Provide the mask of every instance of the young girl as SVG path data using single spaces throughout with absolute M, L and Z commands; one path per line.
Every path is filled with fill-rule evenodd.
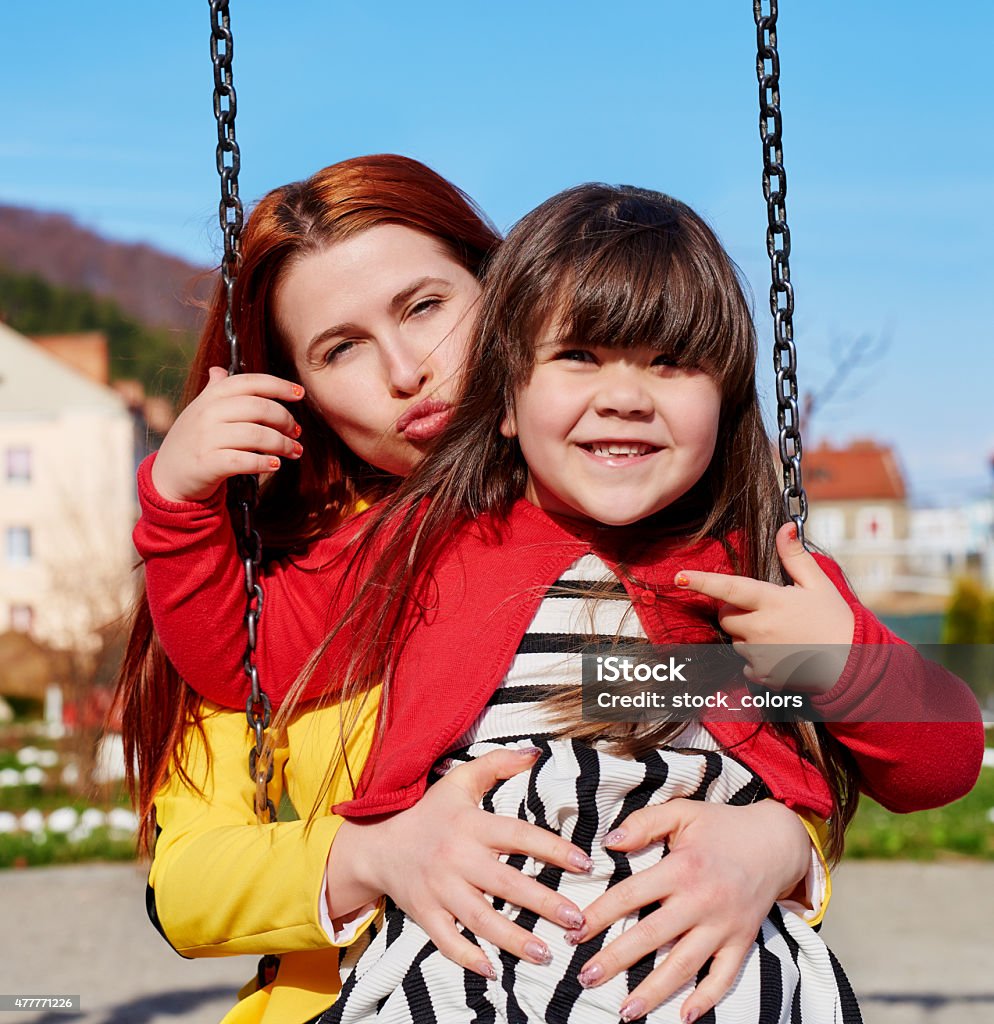
M 261 428 L 298 422 L 306 448 L 296 453 L 292 437 L 272 431 L 269 443 L 289 460 L 264 482 L 258 524 L 268 558 L 306 548 L 352 512 L 357 501 L 390 489 L 423 455 L 457 385 L 482 263 L 499 239 L 457 188 L 414 160 L 387 155 L 350 159 L 267 194 L 247 217 L 234 315 L 244 361 L 253 374 L 230 379 L 208 368 L 228 360 L 224 331 L 225 291 L 217 288 L 188 385 L 186 407 L 154 465 L 163 472 L 177 462 L 194 494 L 203 484 L 203 466 L 220 458 L 224 465 L 210 492 L 231 472 L 233 455 L 248 469 L 267 468 L 268 458 L 239 449 L 259 450 Z M 458 932 L 452 920 L 472 920 L 477 936 L 523 957 L 533 936 L 493 911 L 481 893 L 504 894 L 565 928 L 577 907 L 512 869 L 496 878 L 494 855 L 512 851 L 576 870 L 581 850 L 546 830 L 484 812 L 476 804 L 493 782 L 531 763 L 505 748 L 455 770 L 416 806 L 348 837 L 349 857 L 338 856 L 341 818 L 326 811 L 353 793 L 348 769 L 358 772 L 366 759 L 376 714 L 375 701 L 366 701 L 348 742 L 349 763 L 337 763 L 317 820 L 257 825 L 246 763 L 249 743 L 243 711 L 220 711 L 182 683 L 158 647 L 144 602 L 139 608 L 121 686 L 129 764 L 137 764 L 140 805 L 147 834 L 157 833 L 147 904 L 154 921 L 177 950 L 188 956 L 283 953 L 276 980 L 237 1005 L 229 1020 L 303 1022 L 330 1004 L 338 988 L 336 942 L 349 942 L 362 927 L 362 906 L 386 892 L 418 921 L 449 958 L 482 971 L 480 949 Z M 680 954 L 696 965 L 717 953 L 718 964 L 688 1002 L 705 1012 L 728 985 L 770 902 L 810 874 L 807 890 L 818 903 L 820 868 L 798 817 L 772 801 L 740 809 L 676 801 L 667 807 L 674 854 L 592 909 L 605 925 L 671 891 L 666 910 L 684 933 Z M 330 754 L 339 746 L 339 708 L 301 709 L 279 734 L 269 795 L 278 803 L 284 789 L 296 807 L 310 808 L 319 800 Z M 647 935 L 604 951 L 630 964 L 661 943 Z M 308 356 L 312 339 L 348 322 L 351 334 Z M 663 976 L 650 977 L 641 991 L 656 1003 L 677 985 Z M 214 609 L 205 611 L 212 628 L 240 627 L 241 608 L 225 623 Z M 335 918 L 355 917 L 351 927 L 334 927 L 324 903 L 328 889 Z M 722 896 L 720 879 L 729 875 L 749 882 Z M 224 685 L 237 690 L 245 676 L 237 662 Z M 301 665 L 320 636 L 314 634 L 297 653 Z M 308 402 L 301 404 L 292 382 L 307 386 Z M 455 827 L 462 840 L 446 845 L 446 830 Z M 269 392 L 286 397 L 288 409 L 267 398 Z M 763 859 L 771 842 L 778 856 Z
M 754 337 L 745 303 L 729 260 L 705 225 L 687 208 L 656 193 L 587 185 L 556 197 L 525 218 L 508 239 L 489 274 L 462 401 L 437 449 L 386 508 L 270 576 L 267 589 L 269 679 L 287 680 L 279 661 L 324 623 L 336 624 L 302 694 L 321 693 L 344 674 L 343 693 L 355 698 L 375 680 L 383 680 L 382 750 L 359 780 L 356 799 L 336 808 L 356 819 L 393 812 L 418 801 L 436 761 L 476 757 L 496 744 L 537 748 L 535 768 L 496 786 L 487 804 L 570 837 L 595 862 L 591 874 L 576 877 L 520 858 L 513 865 L 585 903 L 667 852 L 655 844 L 640 850 L 616 828 L 632 811 L 676 797 L 744 804 L 768 795 L 833 818 L 837 853 L 858 785 L 893 808 L 912 809 L 961 796 L 977 777 L 982 741 L 976 705 L 964 686 L 918 658 L 902 658 L 900 679 L 879 648 L 896 640 L 853 598 L 833 563 L 810 556 L 784 528 L 753 381 Z M 719 639 L 718 626 L 738 642 L 854 645 L 842 672 L 813 702 L 826 719 L 898 684 L 925 708 L 940 685 L 945 716 L 966 724 L 897 726 L 871 722 L 773 728 L 712 720 L 629 731 L 579 720 L 576 663 L 564 658 L 586 635 L 700 643 Z M 351 974 L 327 1020 L 384 1020 L 565 1019 L 636 1019 L 646 1012 L 637 986 L 669 950 L 668 946 L 613 978 L 597 957 L 606 937 L 579 928 L 570 945 L 529 912 L 504 902 L 501 912 L 534 931 L 545 965 L 498 955 L 490 984 L 452 969 L 418 928 L 394 908 L 363 955 L 345 957 Z M 232 637 L 195 635 L 206 611 L 231 602 L 238 572 L 221 508 L 191 510 L 152 504 L 136 536 L 146 556 L 150 598 L 166 650 L 194 687 L 231 674 Z M 716 1020 L 859 1019 L 847 983 L 825 947 L 794 915 L 773 908 L 734 984 L 715 1011 Z M 651 1012 L 651 1021 L 674 1021 L 679 1000 Z M 206 552 L 219 572 L 208 582 L 199 571 Z M 637 933 L 635 914 L 611 931 Z M 348 853 L 345 825 L 332 857 Z M 783 588 L 778 554 L 795 585 Z

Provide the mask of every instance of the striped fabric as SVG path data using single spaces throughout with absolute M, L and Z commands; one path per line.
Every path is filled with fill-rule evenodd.
M 621 880 L 656 863 L 667 851 L 663 842 L 631 855 L 609 851 L 602 846 L 605 836 L 635 810 L 678 797 L 742 805 L 767 796 L 763 782 L 737 760 L 721 752 L 708 732 L 692 722 L 666 747 L 637 758 L 622 757 L 575 740 L 553 737 L 556 728 L 539 705 L 551 686 L 579 684 L 579 642 L 619 636 L 636 639 L 645 636 L 623 588 L 596 556 L 588 555 L 576 562 L 544 599 L 499 690 L 447 759 L 450 763 L 473 759 L 499 746 L 538 746 L 543 752 L 532 769 L 496 784 L 482 804 L 492 812 L 522 819 L 561 834 L 589 854 L 595 865 L 590 875 L 576 875 L 515 854 L 507 862 L 583 907 Z M 544 941 L 553 953 L 552 965 L 532 965 L 466 932 L 481 947 L 498 973 L 494 982 L 465 971 L 442 956 L 423 930 L 388 901 L 382 922 L 342 955 L 343 988 L 337 1003 L 317 1020 L 321 1024 L 345 1024 L 376 1019 L 384 1024 L 523 1024 L 530 1021 L 552 1024 L 615 1024 L 624 997 L 667 955 L 666 946 L 605 984 L 585 991 L 577 980 L 580 969 L 601 948 L 659 906 L 651 904 L 576 948 L 566 944 L 563 929 L 520 907 L 495 899 L 494 908 Z M 831 952 L 803 920 L 778 905 L 772 908 L 730 991 L 703 1020 L 705 1024 L 854 1024 L 862 1018 L 848 982 Z M 645 1018 L 652 1024 L 679 1024 L 679 1007 L 694 986 L 690 983 Z M 584 597 L 604 576 L 597 602 Z

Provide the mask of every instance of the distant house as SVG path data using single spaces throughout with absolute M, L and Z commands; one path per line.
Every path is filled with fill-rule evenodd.
M 803 453 L 803 480 L 810 502 L 808 533 L 811 540 L 839 561 L 862 598 L 875 607 L 902 604 L 899 595 L 909 591 L 908 543 L 910 535 L 910 514 L 904 477 L 893 449 L 871 440 L 859 440 L 838 449 L 825 442 Z
M 120 614 L 130 591 L 130 566 L 134 557 L 129 536 L 136 514 L 133 479 L 133 422 L 124 399 L 115 392 L 0 322 L 0 610 L 0 631 L 26 632 L 49 646 L 66 649 L 87 645 L 108 619 Z M 97 343 L 79 347 L 92 367 Z

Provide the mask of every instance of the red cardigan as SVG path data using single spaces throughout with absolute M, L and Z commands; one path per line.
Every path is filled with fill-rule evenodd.
M 504 523 L 478 522 L 460 529 L 435 568 L 437 602 L 406 643 L 397 664 L 381 752 L 367 763 L 353 800 L 335 807 L 336 812 L 356 818 L 388 813 L 414 805 L 424 792 L 429 768 L 473 722 L 503 678 L 545 592 L 576 559 L 592 550 L 615 570 L 619 531 L 553 518 L 521 499 Z M 970 791 L 980 771 L 984 739 L 978 704 L 965 683 L 913 652 L 855 599 L 834 562 L 818 555 L 819 562 L 851 606 L 856 620 L 852 654 L 835 688 L 811 701 L 856 760 L 864 791 L 893 811 L 911 811 L 944 804 Z M 159 496 L 151 483 L 150 459 L 138 471 L 142 514 L 133 537 L 144 560 L 151 612 L 164 649 L 186 681 L 206 698 L 228 707 L 243 707 L 248 688 L 243 669 L 245 592 L 233 535 L 220 492 L 206 503 L 171 503 Z M 264 688 L 277 706 L 316 646 L 336 622 L 358 582 L 347 570 L 349 546 L 359 522 L 354 520 L 335 535 L 315 544 L 305 556 L 268 567 L 257 659 Z M 711 599 L 676 588 L 672 579 L 679 568 L 732 572 L 724 547 L 712 541 L 691 551 L 669 540 L 646 544 L 638 557 L 625 560 L 638 585 L 621 576 L 647 634 L 654 643 L 713 641 L 716 606 Z M 725 748 L 762 777 L 776 798 L 791 808 L 829 817 L 833 804 L 827 781 L 787 740 L 765 725 L 704 719 L 704 725 Z M 329 649 L 308 689 L 308 697 L 335 690 L 333 667 L 347 660 L 352 638 L 343 629 Z M 898 701 L 904 722 L 874 721 Z M 914 714 L 944 721 L 907 721 Z

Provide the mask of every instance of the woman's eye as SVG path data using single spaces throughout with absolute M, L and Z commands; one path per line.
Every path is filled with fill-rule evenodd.
M 440 306 L 443 300 L 437 297 L 433 297 L 420 300 L 411 307 L 410 316 L 421 316 Z
M 334 362 L 351 349 L 355 347 L 356 342 L 352 341 L 344 341 L 326 350 L 322 360 L 326 365 Z

